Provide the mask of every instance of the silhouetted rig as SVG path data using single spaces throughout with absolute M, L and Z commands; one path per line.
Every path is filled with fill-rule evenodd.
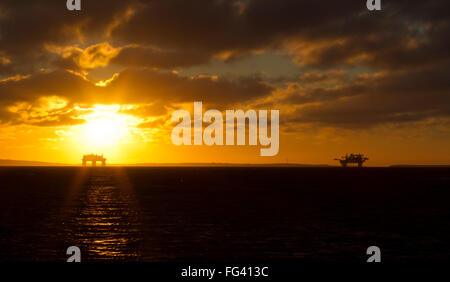
M 362 167 L 364 162 L 370 159 L 366 157 L 365 158 L 363 154 L 349 154 L 351 155 L 346 154 L 345 156 L 341 157 L 341 159 L 333 159 L 339 161 L 342 166 L 343 167 L 347 167 L 347 165 L 351 163 L 355 163 L 358 164 L 358 167 Z
M 103 157 L 103 153 L 102 155 L 99 155 L 93 154 L 83 155 L 82 162 L 83 166 L 86 166 L 87 164 L 87 162 L 92 162 L 92 166 L 95 167 L 97 161 L 102 163 L 102 166 L 105 166 L 106 164 L 106 158 Z

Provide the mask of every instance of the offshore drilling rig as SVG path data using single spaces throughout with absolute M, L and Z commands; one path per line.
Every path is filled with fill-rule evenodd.
M 351 163 L 355 163 L 358 164 L 358 167 L 362 167 L 364 162 L 370 159 L 366 157 L 365 158 L 363 154 L 349 154 L 351 155 L 346 154 L 345 156 L 341 157 L 341 159 L 333 159 L 339 161 L 342 166 L 343 167 L 347 167 L 347 165 Z
M 105 166 L 106 164 L 106 158 L 103 157 L 103 155 L 88 154 L 90 155 L 84 155 L 82 159 L 82 163 L 84 167 L 85 166 L 87 165 L 87 162 L 92 162 L 92 166 L 96 167 L 96 162 L 98 161 L 102 163 L 102 166 Z

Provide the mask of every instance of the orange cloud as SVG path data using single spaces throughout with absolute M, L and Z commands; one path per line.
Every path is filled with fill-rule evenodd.
M 89 70 L 101 67 L 106 67 L 112 59 L 118 55 L 121 49 L 112 47 L 108 42 L 98 43 L 99 44 L 92 45 L 84 49 L 78 47 L 72 46 L 62 47 L 49 45 L 47 48 L 48 51 L 60 55 L 63 60 L 68 61 L 72 61 L 75 65 L 81 69 Z

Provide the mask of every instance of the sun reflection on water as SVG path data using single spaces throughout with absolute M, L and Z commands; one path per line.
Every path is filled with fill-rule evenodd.
M 142 236 L 140 234 L 140 223 L 135 201 L 132 194 L 129 190 L 123 189 L 116 183 L 115 178 L 111 169 L 103 168 L 88 168 L 86 179 L 81 189 L 81 194 L 78 200 L 78 210 L 69 225 L 72 240 L 78 243 L 81 249 L 85 251 L 87 260 L 112 260 L 110 259 L 137 260 L 140 256 L 139 251 L 139 247 Z

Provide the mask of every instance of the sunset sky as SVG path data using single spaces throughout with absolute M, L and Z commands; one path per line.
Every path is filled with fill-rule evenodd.
M 369 156 L 368 166 L 396 164 L 450 164 L 450 5 L 448 0 L 382 0 L 382 11 L 367 11 L 366 0 L 337 1 L 333 0 L 152 0 L 82 0 L 82 11 L 67 11 L 65 0 L 22 1 L 14 0 L 0 0 L 0 159 L 28 160 L 78 164 L 85 153 L 103 153 L 110 163 L 176 163 L 181 162 L 338 164 L 333 159 L 347 153 L 363 153 Z M 203 101 L 203 109 L 259 109 L 280 111 L 280 148 L 277 156 L 261 158 L 258 146 L 174 146 L 169 138 L 174 125 L 171 121 L 172 112 L 178 109 L 192 109 L 194 101 Z

